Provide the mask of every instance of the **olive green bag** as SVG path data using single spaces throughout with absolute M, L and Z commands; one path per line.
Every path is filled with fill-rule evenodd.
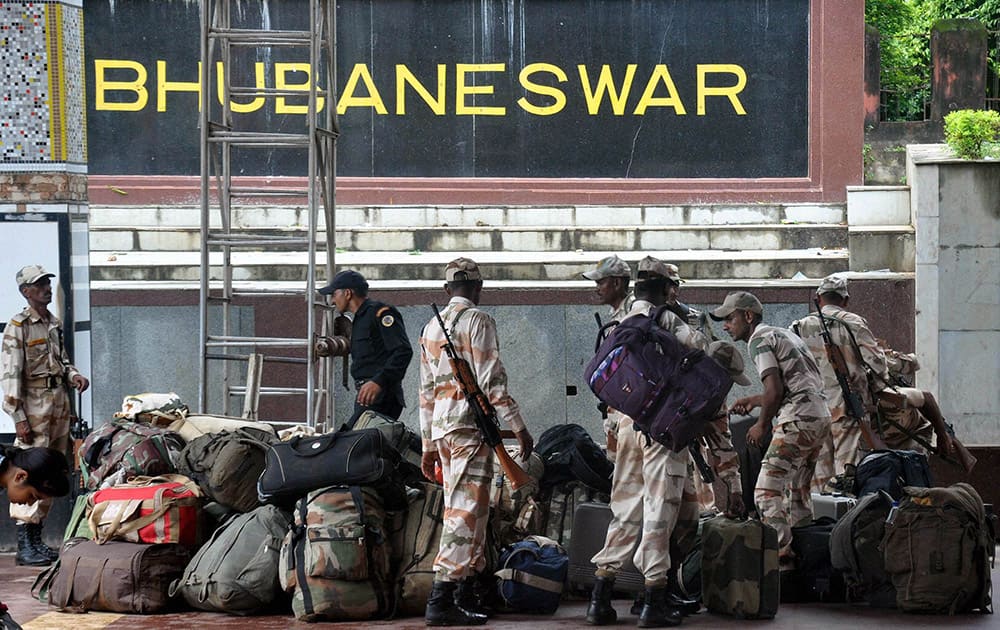
M 73 509 L 68 522 L 64 535 L 64 541 L 74 538 L 82 538 L 93 539 L 93 535 L 89 525 L 87 512 L 89 493 L 85 493 L 76 497 Z
M 385 510 L 378 494 L 368 488 L 352 487 L 331 487 L 311 492 L 296 504 L 294 525 L 282 544 L 279 563 L 279 575 L 282 587 L 292 594 L 292 607 L 295 617 L 302 621 L 347 621 L 391 617 L 395 610 L 395 599 L 390 568 L 390 554 Z

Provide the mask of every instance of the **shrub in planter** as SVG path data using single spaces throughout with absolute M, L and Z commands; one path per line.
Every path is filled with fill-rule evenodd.
M 944 119 L 945 140 L 958 157 L 966 159 L 981 159 L 985 156 L 1000 157 L 1000 112 L 987 110 L 959 110 L 946 115 Z

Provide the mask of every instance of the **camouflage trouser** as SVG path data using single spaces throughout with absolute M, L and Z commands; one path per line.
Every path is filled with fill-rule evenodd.
M 861 458 L 862 433 L 859 424 L 848 416 L 835 414 L 834 419 L 830 424 L 830 432 L 823 442 L 816 464 L 811 486 L 814 492 L 822 492 L 827 482 L 835 476 L 843 473 L 847 464 L 857 464 Z
M 486 563 L 484 548 L 489 515 L 490 495 L 490 484 L 494 477 L 493 466 L 493 453 L 482 441 L 479 431 L 474 429 L 461 429 L 452 432 L 434 442 L 440 457 L 444 484 L 444 510 L 442 520 L 442 530 L 439 551 L 434 563 L 435 579 L 454 582 L 484 570 Z
M 700 514 L 704 510 L 697 491 L 696 480 L 700 481 L 700 475 L 692 462 L 684 483 L 677 521 L 671 535 L 670 546 L 671 566 L 679 566 L 691 551 L 694 546 Z M 702 481 L 702 487 L 713 487 Z
M 637 569 L 643 574 L 647 585 L 664 584 L 670 567 L 669 541 L 679 513 L 683 488 L 687 474 L 687 452 L 676 453 L 647 437 L 635 429 L 631 420 L 626 417 L 619 423 L 617 435 L 618 443 L 617 459 L 613 478 L 610 507 L 613 515 L 603 549 L 592 558 L 598 576 L 613 577 L 631 555 Z
M 810 485 L 819 450 L 829 431 L 829 418 L 813 418 L 800 416 L 797 420 L 784 420 L 774 428 L 770 445 L 764 457 L 755 490 L 755 501 L 760 512 L 761 520 L 778 530 L 779 554 L 788 554 L 791 544 L 791 528 L 812 522 L 811 491 Z
M 26 388 L 23 406 L 33 434 L 33 439 L 28 443 L 16 438 L 14 445 L 22 447 L 49 447 L 68 454 L 69 441 L 70 398 L 64 388 L 49 389 L 45 388 Z M 28 505 L 10 504 L 10 517 L 19 522 L 37 524 L 42 522 L 49 512 L 51 505 L 51 498 Z
M 606 452 L 610 461 L 615 462 L 617 453 L 617 439 L 611 439 L 607 436 L 617 436 L 618 427 L 623 418 L 629 417 L 613 409 L 608 409 L 608 417 L 604 419 L 603 424 L 604 433 L 607 440 L 607 448 Z

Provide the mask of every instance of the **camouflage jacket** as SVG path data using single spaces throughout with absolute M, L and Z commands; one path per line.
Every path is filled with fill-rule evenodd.
M 828 403 L 823 392 L 823 379 L 812 353 L 801 338 L 786 329 L 768 325 L 758 325 L 748 340 L 748 353 L 762 379 L 773 370 L 779 371 L 784 390 L 778 413 L 772 421 L 776 424 L 789 421 L 797 417 L 830 418 Z
M 851 390 L 859 394 L 868 409 L 873 405 L 864 368 L 853 345 L 850 336 L 852 332 L 860 350 L 862 359 L 875 371 L 875 375 L 886 384 L 888 376 L 886 357 L 863 317 L 833 305 L 825 305 L 822 312 L 830 331 L 831 341 L 840 348 L 848 368 Z M 814 312 L 793 323 L 791 327 L 804 341 L 815 359 L 823 377 L 824 389 L 831 415 L 835 419 L 845 415 L 843 394 L 827 356 L 819 318 Z
M 509 424 L 511 430 L 517 432 L 525 427 L 517 404 L 507 390 L 507 375 L 500 358 L 495 319 L 464 298 L 454 296 L 440 313 L 459 356 L 467 360 L 482 390 L 496 410 L 498 419 Z M 421 435 L 425 452 L 432 449 L 431 442 L 459 429 L 476 429 L 475 417 L 462 392 L 443 347 L 446 339 L 435 317 L 424 326 L 420 339 L 419 404 Z
M 706 449 L 706 461 L 715 471 L 718 477 L 731 492 L 738 492 L 742 486 L 739 468 L 739 457 L 732 442 L 732 438 L 727 415 L 711 421 L 717 440 L 713 442 L 709 442 Z
M 61 375 L 67 382 L 80 372 L 71 364 L 64 345 L 61 321 L 52 313 L 46 322 L 30 307 L 26 307 L 23 311 L 13 317 L 5 328 L 0 355 L 0 383 L 4 393 L 3 410 L 17 422 L 26 421 L 27 417 L 24 407 L 25 380 Z

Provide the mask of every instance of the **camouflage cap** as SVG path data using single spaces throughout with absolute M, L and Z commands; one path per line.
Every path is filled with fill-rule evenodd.
M 849 297 L 848 288 L 848 280 L 846 276 L 840 276 L 836 274 L 831 274 L 822 280 L 817 290 L 816 295 L 822 295 L 828 293 L 835 293 L 845 298 Z
M 447 282 L 462 281 L 480 281 L 483 279 L 477 263 L 469 258 L 460 257 L 448 263 L 445 270 L 445 278 Z
M 628 264 L 616 255 L 614 255 L 601 259 L 593 270 L 581 273 L 584 278 L 595 281 L 610 277 L 620 277 L 631 278 L 631 270 Z
M 56 275 L 46 271 L 41 265 L 28 265 L 19 270 L 16 275 L 16 282 L 19 287 L 25 285 L 34 283 L 46 277 L 53 277 Z
M 724 368 L 735 383 L 743 386 L 747 386 L 751 385 L 751 380 L 744 374 L 744 362 L 741 354 L 734 344 L 724 341 L 718 340 L 711 343 L 708 348 L 707 354 Z
M 652 275 L 659 276 L 668 279 L 679 278 L 676 266 L 665 263 L 660 260 L 650 256 L 647 256 L 638 262 L 638 276 L 641 278 L 647 278 Z
M 746 310 L 763 315 L 763 309 L 762 305 L 756 296 L 748 292 L 742 291 L 738 291 L 729 294 L 722 305 L 718 308 L 710 312 L 710 316 L 717 321 L 722 321 L 736 310 Z

